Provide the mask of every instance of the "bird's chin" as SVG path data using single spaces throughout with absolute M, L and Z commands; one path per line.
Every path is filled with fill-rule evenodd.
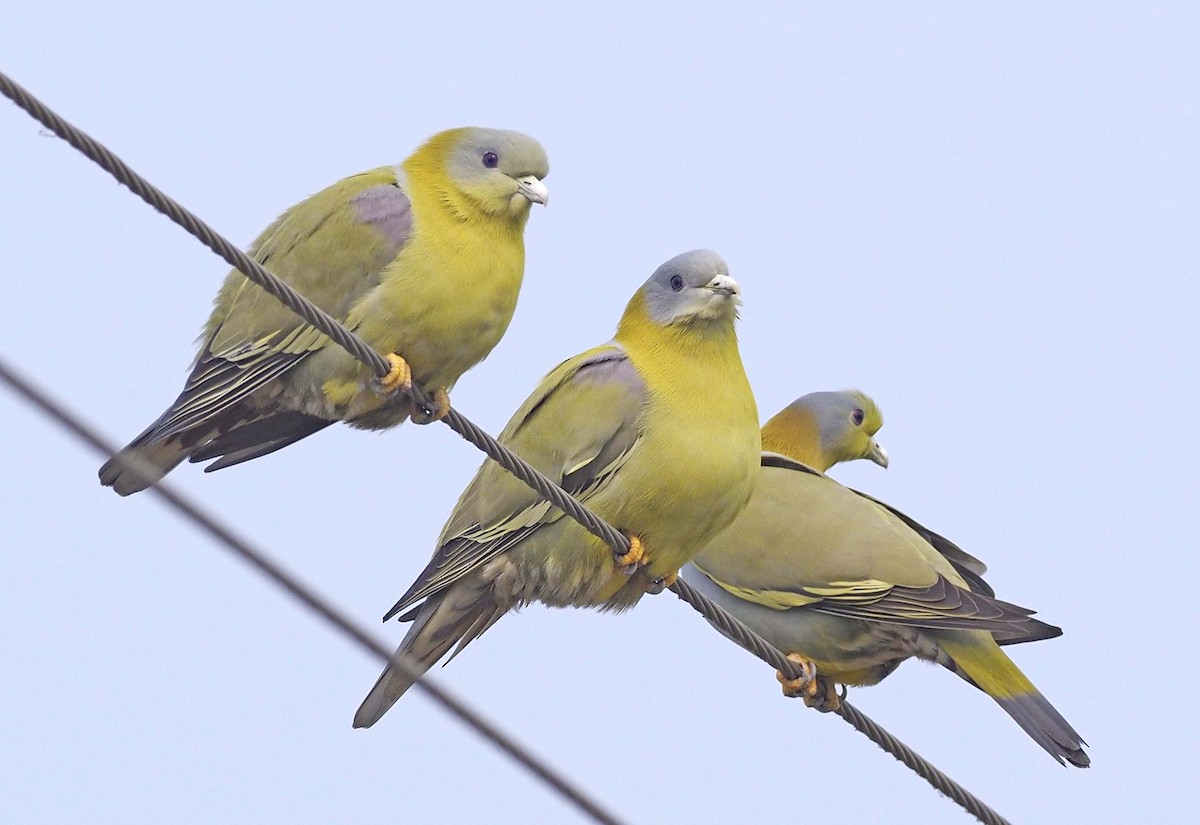
M 533 203 L 519 190 L 510 197 L 507 206 L 507 212 L 514 217 L 518 217 L 528 214 Z
M 713 291 L 696 313 L 696 317 L 712 320 L 727 318 L 736 316 L 737 306 L 741 303 L 736 295 L 721 291 Z

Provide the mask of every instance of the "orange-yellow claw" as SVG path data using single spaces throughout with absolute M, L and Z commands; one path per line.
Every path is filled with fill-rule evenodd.
M 675 570 L 662 579 L 663 587 L 665 588 L 669 588 L 679 579 L 679 571 Z
M 816 669 L 815 665 L 811 660 L 796 653 L 787 654 L 787 659 L 800 667 L 802 671 L 801 677 L 794 679 L 790 679 L 784 676 L 782 672 L 777 671 L 776 678 L 780 682 L 784 696 L 791 698 L 804 697 L 807 703 L 808 699 L 815 696 L 818 691 Z
M 631 547 L 624 555 L 615 556 L 614 560 L 619 572 L 625 575 L 632 575 L 640 564 L 643 564 L 647 556 L 643 542 L 636 535 L 630 535 L 629 539 Z
M 391 365 L 390 371 L 384 376 L 374 380 L 373 387 L 377 393 L 389 395 L 398 391 L 406 391 L 411 387 L 412 381 L 411 369 L 405 360 L 399 355 L 394 352 L 385 356 Z
M 410 415 L 410 419 L 416 424 L 423 425 L 442 420 L 450 411 L 451 407 L 449 395 L 445 387 L 439 387 L 433 393 L 431 399 L 432 409 L 428 412 L 416 404 L 414 410 Z

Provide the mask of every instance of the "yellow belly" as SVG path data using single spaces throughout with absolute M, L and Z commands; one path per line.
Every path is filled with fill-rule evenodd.
M 462 374 L 483 360 L 502 338 L 514 313 L 523 275 L 524 257 L 520 234 L 508 239 L 494 237 L 481 251 L 479 243 L 423 243 L 415 240 L 386 270 L 380 285 L 353 316 L 358 334 L 379 352 L 398 352 L 412 367 L 414 381 L 428 390 L 453 387 Z M 323 387 L 327 399 L 352 417 L 379 407 L 385 401 L 368 388 L 365 369 L 327 379 Z

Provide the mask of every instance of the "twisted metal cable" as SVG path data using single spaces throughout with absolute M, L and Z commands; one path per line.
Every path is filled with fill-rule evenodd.
M 1012 825 L 1007 819 L 973 795 L 855 707 L 844 701 L 835 712 L 857 730 L 919 775 L 937 790 L 952 800 L 985 825 Z
M 1007 820 L 859 710 L 843 700 L 840 707 L 834 712 L 886 751 L 915 772 L 941 793 L 947 796 L 986 825 L 1012 825 Z M 699 612 L 724 635 L 778 670 L 788 679 L 799 679 L 807 676 L 800 667 L 714 602 L 680 578 L 669 589 Z
M 341 326 L 337 320 L 309 302 L 291 287 L 269 273 L 259 264 L 223 237 L 205 222 L 148 182 L 103 145 L 62 118 L 4 73 L 0 72 L 0 91 L 30 115 L 102 168 L 153 208 L 166 216 L 301 317 L 382 376 L 389 372 L 390 366 L 386 360 L 358 337 Z
M 192 213 L 149 183 L 103 146 L 56 114 L 4 73 L 0 71 L 0 91 L 29 114 L 114 177 L 151 206 L 171 219 L 321 332 L 383 377 L 391 370 L 387 360 L 350 331 L 230 243 Z M 631 548 L 627 537 L 600 518 L 555 483 L 452 408 L 442 420 L 455 431 L 611 547 L 616 554 L 623 554 Z M 841 716 L 940 791 L 988 825 L 1005 825 L 1006 821 L 967 791 L 856 709 L 851 708 Z M 723 609 L 679 579 L 669 589 L 723 629 L 736 642 L 783 673 L 789 680 L 808 677 L 796 664 Z M 431 398 L 415 383 L 409 393 L 415 402 L 431 410 Z
M 100 143 L 65 120 L 5 74 L 0 71 L 0 91 L 30 115 L 102 168 L 151 206 L 174 222 L 306 321 L 382 377 L 392 369 L 389 362 L 359 337 L 236 247 L 201 219 L 151 184 Z M 620 555 L 630 549 L 629 539 L 597 517 L 552 481 L 517 456 L 452 408 L 442 420 L 506 469 L 607 543 Z M 431 398 L 415 383 L 410 392 L 414 400 L 427 409 L 431 409 Z
M 620 820 L 561 775 L 451 693 L 426 676 L 405 654 L 395 653 L 326 599 L 221 521 L 166 483 L 160 482 L 149 490 L 232 553 L 255 569 L 377 659 L 416 680 L 415 685 L 446 710 L 520 764 L 598 823 L 620 825 Z M 102 455 L 112 455 L 114 446 L 83 420 L 11 368 L 0 357 L 0 379 L 18 395 Z
M 454 430 L 506 469 L 607 544 L 619 555 L 628 552 L 631 546 L 629 538 L 593 513 L 589 509 L 557 484 L 456 411 L 452 409 L 443 420 Z
M 669 588 L 673 593 L 692 607 L 718 628 L 720 632 L 779 671 L 789 680 L 810 678 L 798 664 L 787 658 L 779 649 L 768 643 L 720 606 L 688 584 L 683 578 L 679 578 Z

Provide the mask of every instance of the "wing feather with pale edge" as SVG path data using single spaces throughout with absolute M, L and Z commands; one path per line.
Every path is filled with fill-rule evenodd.
M 794 591 L 756 590 L 727 584 L 712 576 L 714 582 L 739 598 L 776 609 L 801 607 L 848 618 L 937 629 L 985 630 L 997 635 L 998 641 L 1025 641 L 1060 634 L 1060 629 L 1031 618 L 1034 611 L 994 598 L 990 587 L 984 592 L 976 592 L 958 586 L 940 575 L 933 584 L 924 588 L 905 587 L 878 580 L 834 582 L 821 586 L 803 586 Z M 871 497 L 857 493 L 865 499 L 893 514 L 939 551 L 947 545 L 983 570 L 983 564 L 959 549 L 955 545 Z M 824 476 L 813 468 L 777 454 L 763 453 L 762 465 Z M 971 583 L 980 576 L 968 567 L 972 575 L 963 577 Z M 962 567 L 948 554 L 947 558 L 961 574 Z M 930 535 L 940 539 L 939 544 L 929 540 Z
M 403 190 L 394 167 L 382 167 L 338 183 L 302 204 L 287 212 L 265 232 L 250 254 L 335 317 L 345 320 L 351 306 L 378 284 L 382 269 L 402 250 L 414 228 L 410 200 Z M 247 280 L 241 284 L 226 310 L 225 320 L 211 329 L 191 374 L 175 404 L 143 435 L 143 441 L 163 441 L 212 419 L 237 405 L 263 386 L 292 369 L 311 354 L 329 345 L 331 340 Z M 367 261 L 359 258 L 366 253 L 333 237 L 310 240 L 330 224 L 334 212 L 347 209 L 356 225 L 375 229 L 374 245 Z M 315 266 L 305 241 L 331 250 L 334 272 Z M 255 317 L 265 318 L 266 330 L 252 322 Z
M 994 589 L 981 577 L 988 569 L 983 562 L 960 548 L 952 541 L 931 530 L 890 505 L 858 490 L 847 488 L 856 494 L 884 509 L 900 520 L 940 553 L 970 585 L 973 592 L 994 596 Z M 817 470 L 805 464 L 775 453 L 763 453 L 761 461 L 762 466 L 784 468 L 820 476 L 825 476 Z
M 499 437 L 500 441 L 584 503 L 608 485 L 640 441 L 639 417 L 647 396 L 645 384 L 625 352 L 614 342 L 572 358 L 557 367 L 519 409 Z M 384 617 L 385 621 L 423 599 L 435 595 L 500 554 L 513 549 L 535 531 L 565 515 L 490 459 L 482 466 L 458 502 L 441 535 L 434 557 L 408 591 Z

